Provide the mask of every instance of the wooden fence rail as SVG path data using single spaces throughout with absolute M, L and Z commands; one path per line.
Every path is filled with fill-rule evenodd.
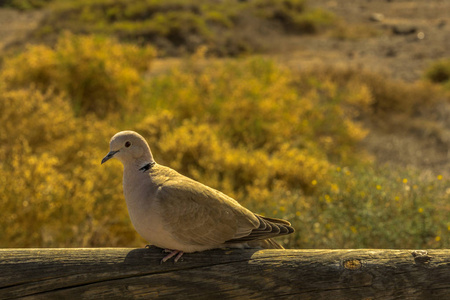
M 125 298 L 214 299 L 264 299 L 268 298 L 291 299 L 450 299 L 450 250 L 263 250 L 252 249 L 242 250 L 215 250 L 184 255 L 180 262 L 169 261 L 161 265 L 162 249 L 98 248 L 68 249 L 0 249 L 0 299 L 108 299 Z

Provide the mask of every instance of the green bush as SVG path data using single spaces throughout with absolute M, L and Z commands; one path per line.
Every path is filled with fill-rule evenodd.
M 449 90 L 450 90 L 450 59 L 445 59 L 434 63 L 427 69 L 425 73 L 425 77 L 432 82 L 442 84 Z
M 288 219 L 296 230 L 293 235 L 285 237 L 282 241 L 290 248 L 392 248 L 403 249 L 426 248 L 447 248 L 450 242 L 450 224 L 446 216 L 450 208 L 447 199 L 449 195 L 448 186 L 449 181 L 441 175 L 418 179 L 420 175 L 415 171 L 395 170 L 385 167 L 374 167 L 370 164 L 343 168 L 337 167 L 330 173 L 331 179 L 327 182 L 316 181 L 316 191 L 313 196 L 305 196 L 300 191 L 277 186 L 270 191 L 266 189 L 252 190 L 244 202 L 248 207 L 265 215 Z

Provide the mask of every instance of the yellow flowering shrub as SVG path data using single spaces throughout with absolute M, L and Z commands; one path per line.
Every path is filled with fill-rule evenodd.
M 39 45 L 35 46 L 29 46 L 25 52 L 13 58 L 6 60 L 2 71 L 1 78 L 10 88 L 26 88 L 32 86 L 44 92 L 49 90 L 66 94 L 71 101 L 76 113 L 80 114 L 93 113 L 100 117 L 115 114 L 120 117 L 124 111 L 130 111 L 136 107 L 136 101 L 129 101 L 136 98 L 140 91 L 141 82 L 140 73 L 147 70 L 151 61 L 155 55 L 155 51 L 151 47 L 141 48 L 134 45 L 121 44 L 109 39 L 92 36 L 78 36 L 68 33 L 59 38 L 54 50 L 46 46 Z
M 52 141 L 65 137 L 77 129 L 73 117 L 73 113 L 67 101 L 61 97 L 55 96 L 50 93 L 44 94 L 34 89 L 9 91 L 0 89 L 0 123 L 2 126 L 0 133 L 0 144 L 4 145 L 1 149 L 2 155 L 7 155 L 14 146 L 33 147 L 41 147 L 48 150 Z M 5 161 L 5 157 L 0 155 L 0 160 Z
M 0 181 L 0 207 L 5 217 L 0 219 L 0 229 L 2 233 L 0 240 L 0 247 L 86 246 L 105 245 L 105 243 L 127 243 L 137 238 L 128 219 L 125 205 L 119 190 L 121 183 L 121 167 L 105 169 L 100 167 L 100 161 L 108 149 L 107 142 L 115 130 L 94 118 L 76 119 L 67 99 L 50 93 L 44 94 L 36 90 L 30 90 L 1 90 L 0 95 L 0 124 L 2 128 L 0 135 L 0 168 L 2 175 Z
M 295 148 L 307 150 L 309 154 L 325 159 L 332 156 L 344 157 L 347 151 L 352 151 L 365 135 L 365 130 L 348 115 L 347 110 L 341 107 L 345 104 L 346 95 L 337 93 L 336 83 L 330 82 L 315 88 L 315 92 L 298 89 L 292 84 L 294 75 L 288 70 L 277 65 L 271 61 L 258 58 L 225 63 L 213 62 L 202 68 L 188 64 L 187 70 L 178 69 L 153 79 L 149 83 L 148 92 L 144 101 L 151 112 L 162 110 L 171 110 L 178 126 L 183 119 L 190 119 L 211 125 L 220 137 L 229 141 L 233 146 L 242 146 L 248 149 L 260 149 L 271 153 L 288 144 Z M 366 101 L 370 102 L 369 92 L 364 91 L 348 100 L 349 106 Z
M 326 154 L 314 138 L 318 134 L 318 130 L 312 129 L 307 124 L 315 122 L 312 112 L 314 105 L 310 100 L 300 95 L 290 84 L 290 74 L 288 70 L 277 66 L 272 62 L 260 59 L 238 61 L 238 63 L 214 63 L 203 68 L 198 68 L 193 61 L 185 70 L 179 69 L 150 80 L 145 102 L 148 108 L 154 115 L 148 117 L 136 128 L 150 139 L 152 147 L 163 161 L 167 156 L 167 164 L 197 179 L 205 178 L 212 184 L 213 177 L 217 187 L 227 186 L 232 188 L 231 192 L 245 192 L 249 185 L 270 186 L 277 180 L 283 180 L 289 188 L 300 188 L 308 192 L 312 191 L 311 178 L 324 179 L 330 165 Z M 158 126 L 164 126 L 165 130 L 160 130 Z M 158 112 L 162 112 L 163 117 L 158 116 Z M 335 144 L 333 150 L 340 147 Z

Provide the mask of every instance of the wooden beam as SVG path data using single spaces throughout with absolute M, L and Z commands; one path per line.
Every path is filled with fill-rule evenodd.
M 241 250 L 215 250 L 189 254 L 185 254 L 179 262 L 169 261 L 160 265 L 160 260 L 164 256 L 158 248 L 145 249 L 117 248 L 85 248 L 81 249 L 0 249 L 0 299 L 22 298 L 43 299 L 94 299 L 137 298 L 230 299 L 258 299 L 275 297 L 286 299 L 449 299 L 450 291 L 450 250 L 264 250 L 251 249 Z

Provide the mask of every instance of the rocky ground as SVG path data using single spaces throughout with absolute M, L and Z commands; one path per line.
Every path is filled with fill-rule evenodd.
M 313 38 L 307 43 L 303 43 L 299 50 L 308 52 L 321 61 L 355 66 L 378 72 L 382 72 L 395 78 L 399 78 L 407 81 L 413 81 L 422 77 L 423 71 L 431 62 L 441 58 L 450 56 L 450 1 L 444 0 L 318 0 L 310 1 L 310 5 L 324 8 L 333 12 L 355 28 L 355 35 L 367 36 L 374 35 L 373 37 L 351 39 L 352 32 L 348 33 L 350 39 L 332 39 L 325 37 Z
M 7 47 L 19 42 L 26 38 L 30 31 L 34 30 L 39 23 L 42 18 L 44 14 L 38 11 L 28 12 L 21 12 L 11 9 L 0 9 L 0 51 Z

